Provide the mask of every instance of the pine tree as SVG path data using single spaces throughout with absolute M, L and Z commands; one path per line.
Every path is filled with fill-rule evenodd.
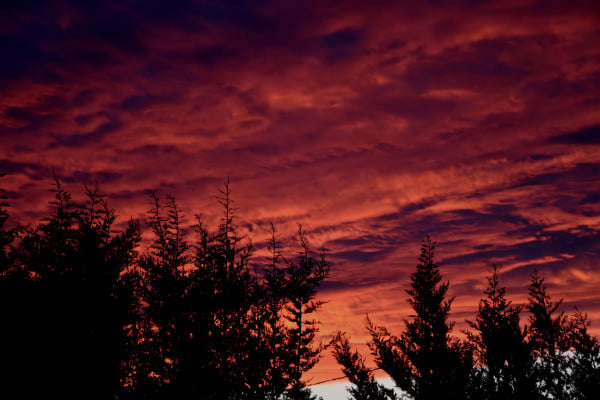
M 252 244 L 248 241 L 246 245 L 241 244 L 243 238 L 238 236 L 234 222 L 236 209 L 231 198 L 229 178 L 217 199 L 223 208 L 223 217 L 217 233 L 212 234 L 207 231 L 199 219 L 196 228 L 199 238 L 196 245 L 194 263 L 195 267 L 190 274 L 189 298 L 193 304 L 203 304 L 203 309 L 191 311 L 192 333 L 191 345 L 194 352 L 188 352 L 186 359 L 187 370 L 184 374 L 188 386 L 199 385 L 196 390 L 207 398 L 252 398 L 257 391 L 264 376 L 263 370 L 254 362 L 262 358 L 258 331 L 263 328 L 258 323 L 259 307 L 257 295 L 257 279 L 250 267 L 249 261 L 253 253 Z M 201 383 L 193 383 L 200 376 Z
M 262 306 L 264 322 L 263 340 L 266 352 L 265 357 L 267 363 L 265 367 L 264 398 L 271 400 L 279 399 L 285 391 L 293 374 L 293 365 L 295 345 L 289 346 L 289 330 L 284 318 L 285 308 L 288 301 L 288 281 L 284 265 L 287 264 L 276 227 L 271 222 L 271 233 L 269 239 L 268 246 L 271 256 L 268 264 L 263 269 L 260 289 L 262 293 L 261 297 L 264 301 Z
M 292 262 L 285 261 L 273 230 L 271 265 L 262 270 L 252 268 L 250 263 L 253 253 L 252 244 L 237 234 L 235 226 L 235 213 L 228 179 L 217 198 L 223 209 L 223 217 L 218 229 L 210 233 L 198 216 L 195 228 L 198 239 L 194 246 L 189 265 L 184 272 L 180 267 L 185 259 L 175 255 L 179 250 L 187 248 L 185 244 L 177 245 L 176 229 L 168 229 L 169 219 L 176 225 L 174 212 L 163 221 L 157 201 L 152 211 L 151 225 L 156 235 L 151 260 L 142 258 L 146 272 L 142 278 L 143 287 L 148 287 L 145 315 L 151 316 L 147 336 L 140 344 L 147 363 L 139 362 L 134 369 L 139 372 L 144 371 L 136 385 L 148 388 L 159 396 L 177 398 L 193 396 L 211 399 L 251 399 L 280 398 L 285 392 L 288 397 L 299 381 L 300 390 L 296 393 L 310 393 L 300 380 L 301 374 L 314 365 L 322 348 L 312 346 L 316 331 L 316 322 L 306 318 L 322 304 L 314 300 L 316 289 L 324 278 L 328 267 L 324 260 L 316 260 L 310 251 L 302 230 L 303 256 Z M 167 340 L 161 338 L 160 331 L 172 330 Z M 132 397 L 141 392 L 134 388 Z M 162 281 L 180 283 L 166 285 Z M 146 385 L 141 385 L 141 379 L 148 381 Z
M 127 384 L 120 396 L 126 398 L 161 398 L 167 394 L 177 373 L 179 359 L 177 355 L 181 325 L 185 319 L 184 298 L 187 282 L 185 266 L 189 259 L 188 251 L 189 247 L 182 225 L 182 212 L 174 198 L 170 195 L 163 206 L 157 193 L 151 190 L 152 206 L 148 213 L 146 223 L 154 235 L 149 251 L 139 258 L 137 268 L 130 270 L 124 278 L 128 283 L 131 309 L 129 314 L 132 319 L 127 327 L 129 358 L 123 367 L 122 381 Z
M 321 353 L 326 347 L 322 345 L 312 346 L 318 331 L 318 322 L 312 316 L 324 303 L 315 299 L 318 288 L 329 273 L 329 266 L 322 252 L 319 258 L 315 258 L 310 248 L 306 233 L 299 223 L 297 237 L 300 253 L 296 260 L 289 261 L 286 272 L 287 278 L 286 286 L 287 300 L 285 317 L 292 327 L 288 329 L 288 344 L 293 352 L 291 372 L 291 386 L 286 392 L 286 398 L 291 400 L 312 399 L 312 395 L 302 379 L 303 373 L 309 370 L 318 362 Z
M 40 394 L 67 399 L 74 398 L 106 398 L 114 395 L 119 384 L 123 318 L 122 309 L 116 288 L 120 274 L 131 265 L 139 238 L 138 226 L 131 224 L 124 232 L 114 232 L 112 227 L 115 219 L 115 212 L 106 205 L 105 197 L 97 187 L 86 188 L 86 203 L 76 204 L 60 182 L 55 176 L 54 199 L 51 203 L 55 212 L 34 229 L 28 229 L 15 251 L 14 269 L 22 271 L 20 284 L 23 291 L 13 301 L 19 304 L 22 319 L 12 324 L 20 336 L 16 341 L 21 344 L 21 357 L 28 360 L 26 377 L 37 384 L 20 386 L 23 398 L 35 397 Z
M 600 345 L 599 340 L 589 334 L 588 329 L 591 323 L 588 319 L 586 315 L 576 308 L 575 313 L 568 318 L 566 329 L 566 342 L 569 347 L 569 352 L 564 356 L 567 360 L 566 365 L 567 380 L 569 385 L 569 395 L 571 399 L 580 400 L 589 400 L 597 398 L 600 388 Z
M 28 313 L 34 300 L 30 296 L 33 281 L 26 268 L 16 262 L 12 247 L 17 236 L 24 232 L 24 228 L 6 229 L 5 225 L 9 218 L 7 196 L 4 189 L 0 184 L 0 327 L 0 348 L 2 352 L 2 362 L 0 366 L 0 383 L 3 391 L 18 390 L 27 382 L 26 374 L 29 370 L 30 356 L 32 346 L 28 346 L 28 342 L 33 336 L 29 328 L 32 324 Z M 4 174 L 0 174 L 0 179 L 4 177 Z
M 416 271 L 411 274 L 411 288 L 406 291 L 410 296 L 408 302 L 414 311 L 410 320 L 405 320 L 405 330 L 400 337 L 393 335 L 384 327 L 373 325 L 369 319 L 366 325 L 372 339 L 369 344 L 377 365 L 389 374 L 400 389 L 407 392 L 416 399 L 437 399 L 442 395 L 449 399 L 458 399 L 463 397 L 470 365 L 471 355 L 463 344 L 449 335 L 453 325 L 447 319 L 453 299 L 445 300 L 449 283 L 442 283 L 442 277 L 434 260 L 435 245 L 428 235 L 423 243 Z
M 7 201 L 7 196 L 4 189 L 0 184 L 0 276 L 8 272 L 10 265 L 9 255 L 10 251 L 9 247 L 24 228 L 18 227 L 6 230 L 5 225 L 9 217 L 8 209 L 9 205 Z M 6 175 L 0 172 L 0 180 Z
M 467 337 L 476 350 L 480 368 L 474 372 L 473 377 L 476 381 L 475 386 L 481 390 L 474 390 L 470 397 L 474 398 L 497 399 L 520 398 L 524 399 L 534 394 L 534 388 L 528 383 L 531 381 L 528 375 L 529 367 L 529 349 L 525 339 L 527 331 L 520 327 L 520 318 L 521 306 L 512 306 L 510 301 L 506 297 L 506 288 L 500 285 L 499 279 L 501 267 L 493 265 L 492 274 L 488 279 L 488 286 L 484 291 L 486 298 L 480 300 L 478 314 L 475 321 L 466 321 L 477 333 L 467 332 Z
M 80 204 L 75 201 L 55 176 L 53 213 L 36 227 L 24 230 L 18 245 L 10 245 L 17 232 L 3 230 L 7 215 L 5 197 L 0 193 L 0 237 L 3 241 L 0 277 L 0 322 L 11 329 L 2 329 L 3 357 L 3 388 L 18 390 L 22 398 L 49 396 L 66 399 L 84 398 L 153 399 L 165 398 L 252 399 L 308 398 L 312 395 L 301 378 L 317 361 L 324 346 L 314 344 L 317 330 L 313 313 L 323 304 L 315 299 L 317 289 L 330 269 L 323 257 L 316 258 L 310 250 L 303 229 L 299 229 L 300 256 L 290 261 L 284 258 L 273 227 L 271 264 L 262 270 L 251 264 L 252 244 L 236 233 L 229 181 L 218 198 L 225 214 L 216 232 L 209 232 L 198 218 L 196 229 L 198 240 L 192 248 L 188 243 L 180 208 L 171 196 L 164 205 L 154 192 L 147 223 L 154 235 L 150 247 L 141 256 L 136 252 L 141 239 L 138 223 L 131 221 L 123 232 L 114 231 L 115 214 L 97 185 L 85 188 L 86 200 Z
M 536 382 L 541 396 L 545 398 L 560 399 L 589 399 L 596 398 L 600 389 L 600 349 L 597 339 L 588 333 L 589 322 L 586 315 L 577 310 L 574 315 L 568 316 L 563 312 L 558 312 L 562 299 L 557 302 L 553 302 L 547 293 L 543 278 L 538 271 L 534 270 L 530 276 L 531 280 L 529 287 L 529 302 L 527 306 L 530 313 L 529 341 L 533 350 L 532 354 Z
M 564 333 L 567 318 L 563 312 L 557 313 L 558 309 L 562 303 L 562 299 L 557 302 L 552 302 L 550 297 L 547 293 L 542 276 L 536 269 L 530 274 L 529 296 L 527 308 L 530 313 L 529 320 L 529 326 L 528 341 L 531 347 L 534 366 L 534 372 L 539 390 L 542 396 L 557 399 L 564 399 L 569 398 L 565 392 L 566 377 L 564 373 L 562 352 L 566 346 Z
M 337 362 L 342 366 L 342 371 L 353 386 L 347 390 L 354 400 L 395 400 L 398 398 L 393 390 L 386 388 L 375 380 L 374 376 L 371 370 L 365 366 L 365 359 L 356 351 L 352 351 L 350 345 L 349 340 L 343 333 L 339 332 L 334 336 L 332 341 L 333 349 L 332 353 Z
M 564 326 L 566 319 L 564 313 L 556 313 L 562 303 L 562 299 L 557 302 L 552 302 L 550 297 L 547 293 L 544 284 L 544 279 L 538 271 L 534 270 L 530 276 L 531 281 L 529 287 L 529 301 L 527 308 L 531 314 L 529 318 L 529 338 L 534 350 L 539 352 L 548 351 L 553 351 L 562 345 L 562 335 Z

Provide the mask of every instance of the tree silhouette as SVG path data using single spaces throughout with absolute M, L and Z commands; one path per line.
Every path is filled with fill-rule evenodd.
M 353 386 L 347 389 L 354 400 L 395 400 L 398 398 L 393 390 L 386 388 L 375 380 L 374 376 L 371 370 L 366 367 L 364 358 L 356 351 L 352 351 L 350 345 L 348 338 L 343 333 L 339 332 L 334 336 L 332 342 L 333 348 L 332 352 L 335 359 L 342 367 L 343 372 Z
M 565 340 L 565 325 L 567 321 L 565 314 L 556 312 L 562 303 L 562 299 L 557 302 L 552 302 L 550 297 L 547 293 L 542 276 L 536 269 L 530 274 L 529 295 L 529 301 L 526 307 L 530 313 L 528 340 L 532 350 L 534 372 L 541 395 L 547 397 L 558 399 L 567 398 L 565 392 L 564 359 L 561 353 L 566 346 Z
M 55 212 L 34 229 L 29 228 L 14 251 L 13 274 L 9 277 L 19 288 L 19 293 L 9 292 L 14 310 L 9 321 L 4 321 L 12 330 L 12 344 L 25 361 L 24 370 L 17 369 L 14 374 L 18 375 L 11 384 L 17 385 L 22 397 L 31 398 L 40 395 L 67 399 L 84 397 L 90 399 L 111 397 L 118 387 L 123 323 L 122 308 L 115 289 L 120 275 L 132 262 L 139 237 L 137 226 L 132 223 L 123 232 L 113 233 L 114 211 L 107 206 L 104 196 L 97 187 L 86 188 L 86 202 L 77 205 L 55 176 L 54 199 L 51 203 Z
M 531 314 L 529 318 L 529 338 L 534 350 L 539 352 L 548 351 L 552 352 L 557 348 L 561 347 L 562 343 L 564 326 L 566 319 L 564 313 L 556 313 L 562 303 L 562 299 L 557 302 L 552 302 L 550 297 L 546 292 L 546 288 L 543 283 L 544 279 L 536 268 L 530 275 L 531 281 L 528 289 L 529 293 L 529 301 L 527 308 Z
M 123 398 L 174 398 L 197 397 L 209 399 L 263 399 L 311 395 L 301 379 L 303 373 L 314 365 L 322 348 L 313 346 L 317 329 L 315 321 L 307 318 L 322 304 L 314 299 L 318 286 L 327 275 L 328 265 L 323 258 L 317 259 L 312 256 L 304 232 L 300 229 L 301 255 L 292 261 L 285 260 L 273 226 L 270 264 L 261 269 L 251 266 L 253 244 L 236 234 L 235 213 L 228 179 L 217 198 L 223 209 L 223 217 L 216 232 L 209 232 L 198 215 L 194 228 L 198 239 L 191 247 L 186 240 L 180 210 L 172 197 L 163 208 L 155 193 L 147 222 L 155 236 L 149 254 L 140 257 L 139 268 L 126 275 L 136 289 L 129 293 L 137 307 L 137 319 L 129 325 L 129 359 L 124 363 Z
M 510 301 L 506 297 L 506 288 L 500 285 L 499 279 L 501 267 L 494 265 L 491 276 L 487 278 L 488 286 L 484 291 L 486 298 L 480 300 L 478 314 L 475 321 L 467 321 L 476 333 L 467 332 L 467 337 L 475 349 L 479 364 L 479 368 L 473 371 L 471 386 L 474 390 L 470 393 L 470 398 L 492 399 L 526 398 L 534 394 L 534 388 L 528 375 L 529 367 L 529 347 L 525 339 L 527 332 L 520 327 L 520 318 L 521 306 L 512 306 Z
M 311 251 L 306 233 L 300 224 L 298 226 L 297 241 L 300 248 L 300 255 L 294 260 L 288 261 L 286 272 L 286 283 L 285 287 L 287 298 L 285 317 L 291 326 L 288 330 L 287 341 L 293 352 L 293 356 L 291 360 L 291 386 L 286 392 L 286 398 L 296 400 L 313 398 L 302 379 L 303 373 L 311 369 L 318 361 L 321 353 L 325 348 L 322 344 L 315 347 L 313 343 L 318 329 L 317 322 L 312 316 L 324 303 L 315 299 L 318 288 L 329 273 L 329 265 L 322 254 L 316 259 Z
M 284 257 L 281 243 L 275 226 L 271 222 L 271 234 L 269 238 L 268 246 L 271 256 L 268 264 L 263 269 L 263 278 L 261 287 L 262 297 L 265 301 L 262 306 L 265 330 L 262 338 L 265 342 L 265 348 L 268 349 L 267 364 L 265 368 L 265 385 L 264 398 L 272 400 L 279 399 L 285 391 L 291 379 L 292 374 L 291 367 L 294 356 L 294 352 L 288 344 L 289 331 L 283 316 L 288 299 L 288 281 L 285 274 L 285 267 L 281 265 L 287 263 Z
M 587 328 L 590 324 L 586 316 L 577 309 L 574 315 L 568 316 L 563 312 L 558 312 L 562 299 L 557 302 L 553 302 L 547 292 L 544 283 L 544 279 L 538 271 L 534 270 L 530 276 L 531 280 L 529 287 L 529 302 L 526 306 L 530 312 L 529 339 L 532 349 L 534 375 L 541 397 L 557 399 L 587 399 L 596 398 L 600 387 L 600 350 L 597 339 L 588 334 Z
M 148 248 L 139 255 L 140 227 L 133 220 L 121 231 L 114 230 L 116 215 L 97 185 L 85 188 L 85 201 L 77 203 L 55 175 L 50 215 L 34 227 L 6 229 L 8 214 L 7 196 L 0 186 L 0 328 L 2 390 L 27 398 L 54 397 L 65 399 L 160 399 L 164 398 L 247 399 L 314 399 L 302 376 L 315 365 L 326 345 L 316 343 L 318 324 L 314 316 L 323 304 L 315 295 L 329 273 L 329 262 L 311 250 L 306 233 L 299 224 L 296 239 L 300 252 L 286 259 L 275 226 L 271 225 L 268 260 L 256 262 L 252 243 L 237 232 L 229 179 L 217 198 L 224 213 L 217 230 L 209 231 L 197 215 L 194 241 L 189 240 L 183 214 L 172 196 L 163 204 L 155 192 L 146 222 L 153 235 Z M 572 316 L 558 311 L 562 301 L 553 302 L 538 271 L 532 272 L 527 305 L 529 326 L 521 329 L 519 317 L 523 307 L 511 305 L 500 282 L 500 267 L 494 266 L 474 321 L 467 321 L 474 332 L 466 332 L 468 345 L 452 337 L 448 317 L 453 299 L 447 299 L 449 283 L 444 281 L 434 258 L 435 244 L 426 236 L 407 294 L 413 313 L 404 322 L 405 330 L 397 336 L 367 318 L 366 327 L 372 338 L 368 344 L 378 366 L 392 377 L 399 388 L 416 399 L 506 399 L 510 398 L 595 399 L 600 389 L 600 343 L 589 332 L 590 321 L 578 308 Z M 345 335 L 339 332 L 331 343 L 333 354 L 353 386 L 348 393 L 355 399 L 397 399 L 395 392 L 380 385 Z M 478 364 L 473 369 L 473 351 Z
M 8 209 L 9 205 L 7 201 L 7 196 L 4 189 L 0 184 L 0 276 L 6 273 L 10 266 L 9 255 L 10 251 L 9 247 L 17 237 L 17 234 L 23 229 L 18 227 L 7 230 L 5 229 L 5 225 L 9 217 Z M 6 175 L 0 172 L 0 180 Z
M 260 302 L 257 277 L 248 263 L 253 253 L 251 242 L 241 246 L 242 238 L 238 236 L 234 225 L 235 209 L 232 204 L 231 193 L 228 180 L 218 199 L 223 208 L 223 217 L 218 232 L 210 234 L 199 220 L 196 228 L 199 238 L 195 249 L 194 262 L 195 268 L 190 272 L 189 305 L 196 304 L 205 306 L 200 309 L 191 310 L 191 320 L 190 350 L 185 355 L 185 369 L 182 369 L 182 390 L 188 393 L 201 393 L 207 398 L 231 398 L 235 395 L 239 398 L 253 398 L 260 389 L 263 378 L 263 369 L 254 363 L 263 359 L 264 355 L 259 353 L 264 349 L 259 340 L 259 333 L 263 328 L 260 324 Z
M 138 259 L 138 268 L 129 271 L 125 277 L 130 286 L 130 300 L 134 308 L 130 314 L 133 319 L 127 326 L 129 358 L 125 363 L 123 382 L 127 382 L 127 388 L 121 396 L 138 398 L 159 398 L 165 395 L 166 386 L 174 380 L 178 366 L 177 348 L 180 324 L 185 317 L 184 310 L 184 295 L 186 287 L 186 276 L 184 268 L 188 260 L 187 250 L 189 246 L 185 239 L 181 223 L 181 211 L 173 197 L 167 195 L 167 201 L 164 206 L 156 193 L 151 191 L 152 205 L 146 221 L 154 236 L 150 249 Z
M 567 373 L 567 381 L 569 385 L 569 395 L 571 399 L 584 400 L 597 398 L 600 388 L 600 344 L 597 339 L 589 334 L 588 329 L 590 322 L 587 318 L 587 315 L 576 309 L 575 313 L 571 316 L 567 322 L 566 333 L 566 341 L 569 347 L 570 352 L 566 355 L 567 363 L 566 367 Z
M 29 297 L 33 281 L 26 269 L 16 266 L 15 257 L 12 247 L 15 240 L 23 228 L 6 229 L 5 225 L 9 217 L 7 197 L 4 188 L 0 184 L 0 325 L 0 343 L 2 343 L 2 363 L 0 363 L 0 381 L 2 385 L 2 389 L 7 391 L 20 389 L 30 379 L 27 375 L 29 361 L 34 353 L 30 347 L 26 347 L 28 340 L 33 336 L 28 328 L 32 325 L 30 317 L 26 313 L 30 311 L 33 300 Z M 4 174 L 0 174 L 0 179 L 4 177 Z
M 444 398 L 451 399 L 462 398 L 471 366 L 471 355 L 466 346 L 449 335 L 452 325 L 447 319 L 453 299 L 445 300 L 449 284 L 441 283 L 442 277 L 434 260 L 435 243 L 427 236 L 422 245 L 416 271 L 410 274 L 411 288 L 406 291 L 411 297 L 407 300 L 415 312 L 409 320 L 405 320 L 405 330 L 400 337 L 393 335 L 383 326 L 376 326 L 367 319 L 367 327 L 372 339 L 369 344 L 377 365 L 390 375 L 400 389 L 407 392 L 416 399 L 436 399 L 443 394 Z

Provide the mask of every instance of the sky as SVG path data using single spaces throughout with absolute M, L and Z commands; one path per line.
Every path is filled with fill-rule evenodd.
M 405 291 L 426 233 L 437 242 L 436 257 L 454 299 L 451 316 L 457 336 L 475 314 L 492 264 L 504 265 L 502 280 L 515 304 L 526 302 L 528 277 L 535 267 L 541 271 L 553 299 L 564 298 L 563 310 L 570 312 L 575 304 L 590 316 L 593 334 L 600 334 L 600 7 L 596 1 L 266 1 L 20 1 L 0 2 L 0 170 L 7 173 L 1 184 L 8 191 L 12 224 L 32 224 L 48 212 L 53 169 L 76 198 L 96 179 L 123 223 L 130 217 L 142 219 L 150 206 L 149 188 L 175 197 L 190 220 L 198 212 L 214 226 L 221 215 L 215 197 L 228 176 L 237 208 L 239 230 L 251 238 L 260 255 L 272 221 L 289 244 L 300 222 L 309 233 L 314 248 L 324 247 L 333 269 L 319 296 L 327 302 L 318 315 L 324 340 L 340 328 L 366 356 L 364 315 L 398 333 L 410 312 Z M 331 356 L 327 354 L 309 376 L 313 383 L 342 375 Z

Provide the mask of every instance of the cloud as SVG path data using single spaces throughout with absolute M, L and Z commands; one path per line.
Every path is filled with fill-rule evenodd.
M 564 143 L 577 145 L 586 144 L 600 144 L 600 126 L 593 126 L 588 128 L 583 129 L 576 132 L 560 135 L 554 138 L 554 142 L 555 141 L 559 143 Z
M 539 267 L 547 277 L 553 296 L 574 300 L 595 319 L 591 329 L 597 334 L 600 308 L 592 283 L 596 280 L 600 210 L 598 199 L 600 92 L 597 10 L 585 3 L 454 2 L 442 8 L 433 4 L 347 1 L 343 6 L 320 3 L 192 1 L 167 2 L 30 2 L 3 3 L 0 23 L 0 168 L 10 173 L 2 181 L 10 196 L 14 223 L 31 223 L 48 211 L 50 172 L 53 167 L 77 197 L 80 184 L 98 180 L 124 223 L 130 216 L 143 218 L 148 207 L 147 188 L 175 195 L 188 216 L 200 211 L 212 224 L 220 215 L 214 197 L 226 176 L 231 176 L 241 224 L 259 246 L 271 221 L 277 222 L 284 237 L 291 240 L 299 220 L 311 232 L 314 246 L 325 245 L 335 266 L 322 294 L 330 300 L 322 315 L 324 334 L 338 328 L 348 329 L 357 343 L 366 339 L 361 323 L 365 311 L 397 330 L 408 312 L 404 290 L 416 262 L 420 241 L 428 232 L 439 244 L 438 255 L 445 279 L 450 279 L 459 329 L 465 316 L 474 313 L 492 262 L 505 264 L 505 281 L 516 301 L 525 301 L 528 272 Z M 338 370 L 328 358 L 314 374 Z

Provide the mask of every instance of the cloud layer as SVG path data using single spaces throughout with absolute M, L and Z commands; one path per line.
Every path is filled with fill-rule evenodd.
M 329 301 L 320 316 L 326 336 L 336 329 L 348 330 L 358 345 L 366 339 L 362 324 L 365 313 L 398 331 L 408 313 L 405 291 L 422 239 L 427 232 L 439 243 L 438 260 L 456 298 L 452 314 L 460 329 L 476 309 L 491 263 L 504 264 L 504 280 L 515 303 L 525 301 L 528 275 L 534 267 L 543 271 L 552 297 L 565 297 L 567 310 L 574 302 L 591 315 L 593 332 L 600 335 L 600 78 L 600 11 L 593 1 L 470 2 L 454 1 L 441 8 L 434 3 L 372 2 L 258 2 L 183 1 L 172 4 L 131 0 L 124 2 L 8 2 L 0 7 L 0 166 L 8 175 L 2 180 L 10 195 L 12 223 L 31 223 L 47 210 L 50 169 L 54 168 L 76 195 L 82 184 L 98 180 L 122 218 L 143 217 L 148 205 L 147 188 L 173 194 L 190 216 L 200 212 L 215 222 L 219 213 L 214 197 L 225 177 L 231 176 L 241 224 L 259 247 L 266 236 L 268 224 L 274 220 L 287 238 L 301 221 L 312 234 L 313 244 L 326 247 L 334 268 L 321 296 Z M 314 372 L 319 378 L 340 374 L 329 357 Z

